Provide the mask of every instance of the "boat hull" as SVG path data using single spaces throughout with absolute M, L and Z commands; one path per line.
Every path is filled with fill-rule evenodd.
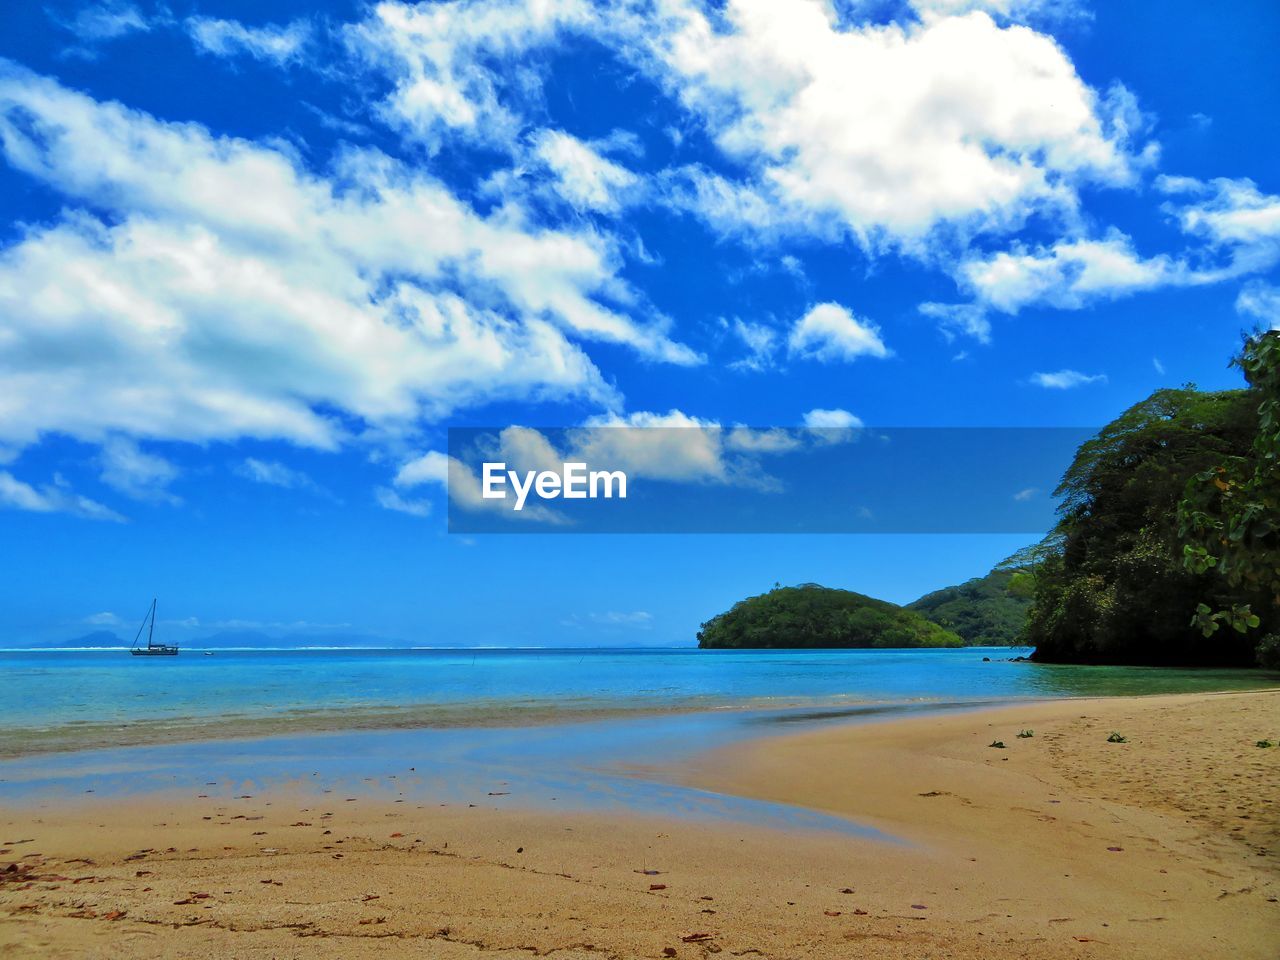
M 131 655 L 136 656 L 176 656 L 179 652 L 178 648 L 165 646 L 165 647 L 154 646 L 149 648 L 135 648 L 130 650 Z

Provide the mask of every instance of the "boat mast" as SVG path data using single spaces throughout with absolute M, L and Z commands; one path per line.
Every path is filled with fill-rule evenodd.
M 153 636 L 157 599 L 153 597 L 153 602 L 150 613 L 150 623 L 148 633 L 148 648 L 153 646 L 152 640 Z

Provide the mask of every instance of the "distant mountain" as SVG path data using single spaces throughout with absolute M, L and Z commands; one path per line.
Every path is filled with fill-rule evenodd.
M 1032 590 L 1029 574 L 1012 570 L 995 570 L 985 576 L 927 594 L 906 606 L 936 624 L 961 636 L 968 645 L 1009 646 L 1018 644 L 1027 620 Z
M 779 587 L 765 594 L 741 600 L 729 610 L 704 623 L 697 636 L 700 648 L 873 648 L 962 647 L 963 639 L 917 614 L 891 603 L 850 591 L 806 584 L 796 587 Z
M 74 648 L 127 647 L 129 643 L 107 629 L 91 632 L 80 637 L 56 644 L 57 647 Z

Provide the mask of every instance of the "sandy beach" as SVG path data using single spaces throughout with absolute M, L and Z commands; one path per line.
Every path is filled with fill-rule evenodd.
M 653 775 L 711 790 L 827 811 L 881 829 L 895 840 L 674 818 L 562 814 L 522 808 L 518 795 L 491 795 L 442 807 L 358 792 L 309 795 L 283 789 L 236 796 L 159 794 L 128 802 L 105 797 L 0 810 L 0 953 L 17 957 L 474 957 L 482 954 L 571 957 L 969 957 L 1274 958 L 1280 951 L 1280 749 L 1254 746 L 1260 738 L 1280 739 L 1280 691 L 1101 700 L 1071 700 L 834 727 L 737 744 Z

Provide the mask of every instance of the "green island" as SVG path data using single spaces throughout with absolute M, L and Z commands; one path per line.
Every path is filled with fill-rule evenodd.
M 988 575 L 930 593 L 904 607 L 857 593 L 810 584 L 776 589 L 740 602 L 703 624 L 697 639 L 703 648 L 837 647 L 952 647 L 966 645 L 1024 645 L 1036 648 L 1032 658 L 1039 662 L 1280 668 L 1280 330 L 1252 334 L 1231 363 L 1243 372 L 1247 388 L 1207 393 L 1192 385 L 1160 389 L 1124 412 L 1081 446 L 1055 493 L 1060 499 L 1057 523 L 1042 541 L 1003 562 Z
M 963 647 L 964 639 L 920 615 L 892 603 L 847 590 L 806 584 L 793 587 L 776 587 L 767 593 L 740 601 L 729 610 L 703 624 L 697 636 L 700 648 L 792 648 L 923 647 Z

